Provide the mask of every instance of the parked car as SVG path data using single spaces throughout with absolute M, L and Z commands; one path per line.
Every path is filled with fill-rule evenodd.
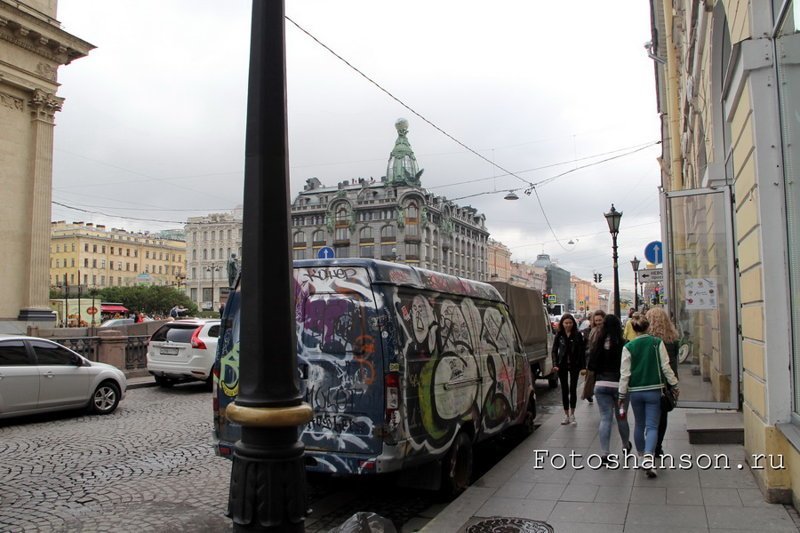
M 28 336 L 0 334 L 0 419 L 45 412 L 85 408 L 96 414 L 105 415 L 113 412 L 125 395 L 127 383 L 124 373 L 111 365 L 90 361 L 77 353 L 50 340 Z
M 166 323 L 153 334 L 148 342 L 147 361 L 147 368 L 160 386 L 170 387 L 177 382 L 195 380 L 206 381 L 209 389 L 212 385 L 212 368 L 214 364 L 220 327 L 220 319 L 186 319 Z
M 107 328 L 123 326 L 134 324 L 135 320 L 132 318 L 119 318 L 115 319 L 110 319 L 104 322 L 99 326 L 102 328 Z

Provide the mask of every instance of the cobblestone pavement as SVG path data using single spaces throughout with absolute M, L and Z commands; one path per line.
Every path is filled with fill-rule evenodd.
M 138 531 L 231 531 L 230 520 L 225 517 L 231 462 L 215 456 L 211 442 L 211 397 L 200 384 L 177 387 L 171 390 L 152 388 L 130 390 L 115 414 L 102 417 L 71 413 L 32 417 L 3 421 L 0 428 L 0 531 L 113 531 L 117 532 Z
M 232 531 L 231 521 L 225 515 L 232 462 L 214 455 L 211 434 L 211 396 L 201 385 L 186 384 L 172 389 L 148 388 L 130 390 L 116 412 L 105 417 L 71 413 L 55 414 L 0 421 L 0 531 L 20 532 L 165 532 L 169 531 L 216 532 Z M 310 477 L 308 489 L 312 513 L 306 520 L 306 532 L 326 532 L 359 511 L 372 511 L 390 519 L 404 531 L 417 531 L 443 507 L 431 493 L 396 488 L 389 478 L 365 481 Z M 500 441 L 477 459 L 476 471 L 486 471 L 514 446 Z M 536 388 L 544 411 L 559 396 L 558 391 Z

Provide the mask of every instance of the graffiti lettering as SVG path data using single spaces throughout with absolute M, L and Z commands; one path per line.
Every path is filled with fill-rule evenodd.
M 331 414 L 324 413 L 320 414 L 316 414 L 314 418 L 307 426 L 307 430 L 313 432 L 322 430 L 326 430 L 336 433 L 341 433 L 368 434 L 369 430 L 368 426 L 362 422 L 355 420 L 352 416 L 344 414 Z
M 315 410 L 319 410 L 337 412 L 345 412 L 353 409 L 358 399 L 363 395 L 364 391 L 359 389 L 346 389 L 338 388 L 324 389 L 313 386 L 307 389 L 304 400 L 312 405 Z
M 337 279 L 340 280 L 345 280 L 356 276 L 356 269 L 352 268 L 345 268 L 339 267 L 337 268 L 331 268 L 309 269 L 309 271 L 304 274 L 307 278 L 306 282 L 314 283 L 314 280 L 325 281 Z

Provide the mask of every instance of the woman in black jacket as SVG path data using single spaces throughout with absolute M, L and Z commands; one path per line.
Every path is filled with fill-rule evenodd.
M 585 350 L 583 336 L 578 330 L 574 317 L 570 313 L 565 313 L 560 320 L 552 351 L 553 369 L 558 374 L 561 386 L 563 407 L 565 415 L 561 425 L 576 424 L 574 413 L 577 402 L 577 384 L 580 372 L 585 367 Z
M 615 412 L 619 400 L 618 389 L 620 374 L 622 347 L 625 343 L 620 320 L 614 315 L 606 315 L 600 328 L 592 338 L 592 343 L 588 350 L 589 354 L 588 369 L 595 372 L 595 385 L 594 392 L 600 412 L 599 436 L 604 462 L 609 455 L 610 439 Z M 624 448 L 630 453 L 631 445 L 629 440 L 630 430 L 627 419 L 617 417 L 617 424 L 618 430 Z M 628 410 L 627 399 L 624 405 L 624 413 Z

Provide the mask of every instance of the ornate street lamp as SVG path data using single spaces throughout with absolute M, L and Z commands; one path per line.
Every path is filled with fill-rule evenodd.
M 635 255 L 634 258 L 631 262 L 632 268 L 634 272 L 634 309 L 638 311 L 638 272 L 640 264 L 640 261 Z
M 241 425 L 241 438 L 235 445 L 231 472 L 228 511 L 234 531 L 303 532 L 307 503 L 303 443 L 298 439 L 299 429 L 313 418 L 313 409 L 303 401 L 298 378 L 289 207 L 289 195 L 284 0 L 260 1 L 253 1 L 246 129 L 242 255 L 239 395 L 226 409 L 227 418 Z
M 614 313 L 618 318 L 621 315 L 620 310 L 619 278 L 618 267 L 618 257 L 617 238 L 619 231 L 621 218 L 623 213 L 616 210 L 613 204 L 610 211 L 604 214 L 608 224 L 609 230 L 612 236 L 612 240 L 614 283 Z
M 216 265 L 216 266 L 206 266 L 206 272 L 211 272 L 211 310 L 213 311 L 215 308 L 214 295 L 214 291 L 215 273 L 220 271 L 220 266 Z

